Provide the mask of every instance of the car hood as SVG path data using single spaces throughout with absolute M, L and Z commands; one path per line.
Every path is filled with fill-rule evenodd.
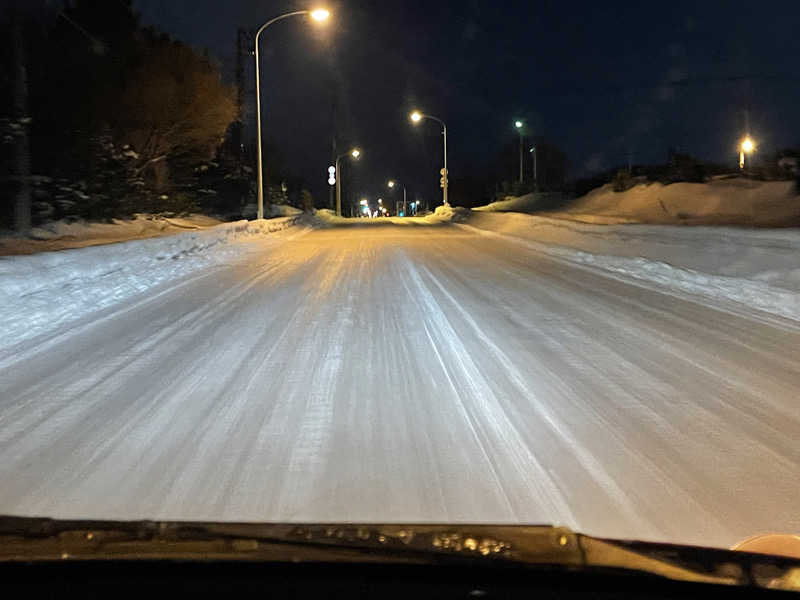
M 157 560 L 284 562 L 357 562 L 425 564 L 435 565 L 466 561 L 484 565 L 509 565 L 576 570 L 610 570 L 658 576 L 683 581 L 800 591 L 800 559 L 757 553 L 679 545 L 597 538 L 577 533 L 563 527 L 531 525 L 372 524 L 312 524 L 61 520 L 19 517 L 0 517 L 0 562 L 28 561 Z

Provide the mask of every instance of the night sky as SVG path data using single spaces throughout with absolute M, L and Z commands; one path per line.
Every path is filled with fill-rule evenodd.
M 407 113 L 415 106 L 447 121 L 451 176 L 482 175 L 493 165 L 502 146 L 515 138 L 514 118 L 524 118 L 528 133 L 549 139 L 567 154 L 571 176 L 581 176 L 625 164 L 630 153 L 634 163 L 664 162 L 670 147 L 709 160 L 735 164 L 735 147 L 746 128 L 746 114 L 761 157 L 787 146 L 800 146 L 800 2 L 704 1 L 635 2 L 505 1 L 333 1 L 326 4 L 334 16 L 325 27 L 299 17 L 275 24 L 262 35 L 263 110 L 265 138 L 283 150 L 288 168 L 306 178 L 316 198 L 327 195 L 326 174 L 334 128 L 342 151 L 354 143 L 363 149 L 364 160 L 344 173 L 345 188 L 352 194 L 386 195 L 385 181 L 391 177 L 407 182 L 410 194 L 437 199 L 442 138 L 433 122 L 412 128 Z M 221 61 L 226 80 L 233 83 L 237 27 L 256 28 L 267 19 L 287 11 L 314 6 L 291 0 L 133 0 L 144 21 L 199 47 L 206 48 Z M 253 64 L 247 61 L 248 93 L 252 97 Z M 245 124 L 253 136 L 254 118 L 250 103 Z

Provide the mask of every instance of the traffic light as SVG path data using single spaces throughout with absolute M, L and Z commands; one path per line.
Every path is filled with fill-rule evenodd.
M 328 169 L 328 181 L 329 185 L 333 186 L 336 182 L 336 170 L 335 166 L 329 166 Z
M 448 183 L 447 178 L 447 170 L 443 168 L 439 171 L 442 176 L 440 179 L 440 185 L 441 189 L 446 187 Z

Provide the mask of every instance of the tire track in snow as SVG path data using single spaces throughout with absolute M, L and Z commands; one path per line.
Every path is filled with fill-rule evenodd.
M 536 502 L 542 509 L 542 522 L 558 523 L 573 527 L 579 522 L 572 512 L 565 496 L 536 456 L 532 453 L 470 355 L 462 339 L 452 326 L 442 309 L 414 266 L 413 262 L 409 261 L 409 274 L 429 318 L 432 341 L 438 347 L 439 359 L 467 413 L 474 428 L 485 436 L 490 448 L 483 447 L 483 453 L 488 456 L 494 455 L 494 463 L 505 478 L 511 478 L 527 491 L 520 496 L 503 485 L 508 498 L 517 496 L 517 503 Z M 511 473 L 498 467 L 501 463 L 510 468 Z

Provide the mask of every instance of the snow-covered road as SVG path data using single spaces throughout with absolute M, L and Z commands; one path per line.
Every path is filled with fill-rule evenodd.
M 0 365 L 0 513 L 64 517 L 287 521 L 420 521 L 563 524 L 589 534 L 725 546 L 759 531 L 800 532 L 800 330 L 795 323 L 731 313 L 608 277 L 601 272 L 564 262 L 518 243 L 454 226 L 387 226 L 317 229 L 249 254 L 249 260 L 166 283 L 95 318 L 67 324 L 58 336 L 36 341 Z

